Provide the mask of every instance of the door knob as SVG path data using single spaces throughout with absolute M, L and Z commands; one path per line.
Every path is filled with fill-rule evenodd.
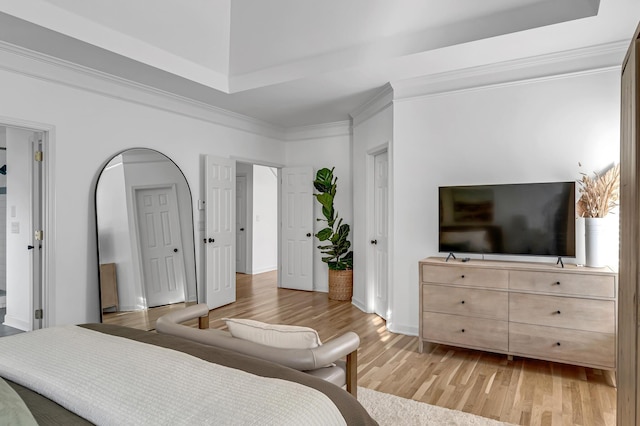
M 28 245 L 27 249 L 28 247 L 28 250 L 31 250 L 35 247 L 31 245 Z
M 175 247 L 173 250 L 174 253 L 177 253 L 178 251 L 177 247 L 176 249 Z
M 215 242 L 215 239 L 211 238 L 208 238 L 208 242 L 211 243 Z
M 240 228 L 240 231 L 244 231 L 245 229 L 244 228 Z
M 306 235 L 307 237 L 311 237 L 311 233 L 307 233 Z
M 371 244 L 376 245 L 377 245 L 377 240 L 371 240 Z

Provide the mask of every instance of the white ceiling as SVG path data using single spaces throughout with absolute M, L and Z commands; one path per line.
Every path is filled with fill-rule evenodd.
M 0 0 L 0 40 L 249 116 L 276 126 L 288 128 L 347 120 L 350 112 L 371 98 L 385 83 L 499 62 L 630 39 L 640 16 L 640 0 L 630 0 L 251 0 Z

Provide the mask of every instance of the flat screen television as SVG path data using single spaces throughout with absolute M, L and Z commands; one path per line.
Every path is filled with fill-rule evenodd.
M 439 187 L 439 251 L 453 253 L 489 254 L 575 257 L 575 182 L 539 183 L 459 186 Z

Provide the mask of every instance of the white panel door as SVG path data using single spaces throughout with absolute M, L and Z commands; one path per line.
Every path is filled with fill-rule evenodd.
M 135 188 L 138 233 L 142 259 L 143 285 L 146 297 L 147 307 L 155 307 L 185 301 L 185 284 L 186 278 L 179 215 L 177 204 L 177 193 L 174 185 L 164 187 L 146 188 Z
M 313 224 L 313 171 L 311 167 L 301 167 L 297 168 L 281 168 L 281 193 L 282 247 L 282 266 L 279 272 L 281 277 L 280 282 L 281 287 L 309 291 L 313 290 L 313 251 L 314 247 Z
M 235 160 L 206 156 L 205 165 L 205 264 L 206 302 L 210 310 L 236 301 L 235 258 L 235 245 L 236 241 L 235 228 L 235 207 L 236 203 L 235 194 L 236 165 Z
M 373 249 L 373 259 L 374 265 L 373 269 L 375 294 L 374 305 L 374 312 L 383 318 L 387 320 L 388 312 L 388 153 L 384 152 L 374 156 L 374 232 L 371 242 Z
M 247 176 L 237 176 L 236 179 L 236 258 L 236 267 L 235 271 L 241 273 L 247 273 L 247 200 Z

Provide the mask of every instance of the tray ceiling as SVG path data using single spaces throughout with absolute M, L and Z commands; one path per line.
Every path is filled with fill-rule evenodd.
M 350 112 L 367 100 L 387 82 L 545 53 L 622 40 L 633 33 L 639 15 L 629 18 L 629 10 L 640 12 L 635 0 L 441 0 L 327 0 L 320 2 L 308 0 L 91 0 L 0 0 L 0 40 L 100 71 L 223 108 L 281 127 L 292 127 L 346 120 Z

